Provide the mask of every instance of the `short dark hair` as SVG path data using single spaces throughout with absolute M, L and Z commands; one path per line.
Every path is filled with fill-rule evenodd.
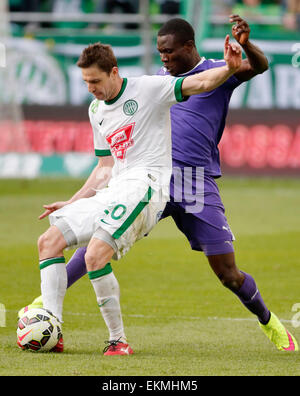
M 85 48 L 81 54 L 77 62 L 77 66 L 81 68 L 87 68 L 95 64 L 102 70 L 108 74 L 110 74 L 113 67 L 117 66 L 117 61 L 111 46 L 97 42 L 99 43 L 92 44 Z
M 195 42 L 195 33 L 193 28 L 188 22 L 183 19 L 179 18 L 173 18 L 168 21 L 162 26 L 158 32 L 158 36 L 170 35 L 174 35 L 176 39 L 176 41 L 180 42 L 182 44 L 186 43 L 187 41 L 191 41 Z

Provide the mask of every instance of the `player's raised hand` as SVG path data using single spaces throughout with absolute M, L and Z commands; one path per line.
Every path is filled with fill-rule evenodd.
M 250 28 L 247 22 L 240 17 L 239 15 L 235 14 L 234 15 L 230 15 L 229 19 L 230 23 L 234 23 L 236 24 L 232 26 L 232 34 L 233 36 L 240 45 L 244 45 L 248 42 L 250 33 Z
M 46 217 L 50 214 L 56 210 L 57 210 L 63 207 L 69 203 L 68 201 L 61 201 L 46 205 L 43 205 L 44 209 L 46 209 L 39 217 L 40 220 Z
M 238 45 L 234 43 L 230 43 L 229 40 L 229 35 L 227 35 L 225 39 L 224 48 L 224 59 L 226 62 L 229 69 L 235 72 L 240 68 L 242 61 L 242 54 L 241 47 Z

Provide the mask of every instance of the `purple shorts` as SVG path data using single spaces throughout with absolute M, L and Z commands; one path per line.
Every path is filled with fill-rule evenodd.
M 183 200 L 180 202 L 175 202 L 173 194 L 174 190 L 172 185 L 173 179 L 171 181 L 171 197 L 161 217 L 161 219 L 171 216 L 175 222 L 178 228 L 187 238 L 193 250 L 203 251 L 206 256 L 230 253 L 234 252 L 233 244 L 234 236 L 231 231 L 225 215 L 225 210 L 219 192 L 217 184 L 213 178 L 205 176 L 204 183 L 204 204 L 200 211 L 196 213 L 187 213 L 186 208 L 189 204 Z

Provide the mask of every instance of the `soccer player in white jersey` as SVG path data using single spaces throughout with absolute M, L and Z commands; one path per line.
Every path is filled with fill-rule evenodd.
M 120 292 L 118 283 L 110 264 L 111 258 L 120 259 L 135 242 L 147 234 L 157 222 L 169 196 L 168 191 L 172 169 L 171 148 L 170 107 L 175 103 L 195 94 L 212 90 L 223 83 L 238 70 L 241 64 L 241 48 L 236 44 L 230 44 L 228 35 L 225 40 L 224 51 L 225 66 L 208 70 L 185 78 L 177 78 L 170 76 L 145 76 L 127 79 L 120 77 L 116 59 L 110 46 L 98 43 L 88 46 L 82 53 L 77 64 L 82 69 L 82 76 L 89 90 L 96 98 L 90 105 L 89 114 L 94 136 L 95 153 L 99 158 L 99 162 L 83 186 L 69 201 L 59 202 L 44 206 L 46 210 L 39 218 L 49 216 L 50 226 L 46 232 L 40 236 L 38 242 L 41 276 L 41 289 L 44 308 L 49 310 L 62 322 L 63 302 L 67 286 L 67 276 L 63 252 L 65 248 L 86 245 L 87 249 L 85 259 L 89 277 L 95 292 L 98 305 L 109 331 L 109 342 L 104 351 L 104 355 L 122 355 L 134 353 L 127 342 L 122 319 L 119 296 Z M 55 350 L 63 351 L 62 338 Z

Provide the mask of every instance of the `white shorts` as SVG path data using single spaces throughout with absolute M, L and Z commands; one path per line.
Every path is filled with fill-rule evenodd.
M 80 199 L 50 214 L 49 219 L 51 225 L 55 225 L 60 229 L 64 236 L 69 248 L 74 248 L 80 246 L 86 246 L 92 237 L 98 237 L 100 229 L 104 230 L 112 237 L 116 247 L 115 254 L 113 258 L 117 260 L 127 253 L 133 244 L 138 240 L 146 236 L 158 221 L 164 209 L 168 196 L 165 191 L 152 188 L 146 180 L 129 180 L 123 179 L 97 192 L 94 197 Z

